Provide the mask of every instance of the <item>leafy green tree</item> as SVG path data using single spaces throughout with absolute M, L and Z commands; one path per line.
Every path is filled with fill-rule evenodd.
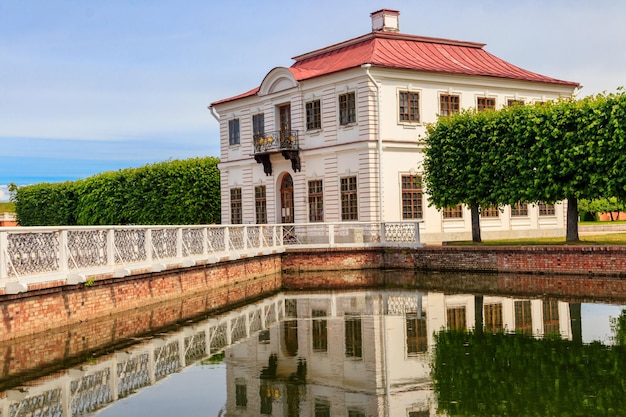
M 430 196 L 430 203 L 439 208 L 463 203 L 472 208 L 473 241 L 480 241 L 477 206 L 512 204 L 518 201 L 554 203 L 567 199 L 567 216 L 566 241 L 578 241 L 578 201 L 582 199 L 593 200 L 607 195 L 626 201 L 626 128 L 626 95 L 621 93 L 588 97 L 582 100 L 565 99 L 527 106 L 515 106 L 495 112 L 478 113 L 467 111 L 454 116 L 442 118 L 434 125 L 428 127 L 425 152 L 425 180 Z
M 579 209 L 581 212 L 596 213 L 609 213 L 612 221 L 617 219 L 613 219 L 613 213 L 626 211 L 626 202 L 618 200 L 616 197 L 612 197 L 608 198 L 600 198 L 591 200 L 585 199 L 581 199 L 579 202 Z
M 439 209 L 453 207 L 460 204 L 465 204 L 470 207 L 472 224 L 472 241 L 481 242 L 480 227 L 480 207 L 499 206 L 497 195 L 493 192 L 498 188 L 494 185 L 500 181 L 496 173 L 501 170 L 493 160 L 492 148 L 496 139 L 493 121 L 495 113 L 491 111 L 479 112 L 471 109 L 463 112 L 440 118 L 436 124 L 427 127 L 424 167 L 425 172 L 424 181 L 429 194 L 429 203 Z

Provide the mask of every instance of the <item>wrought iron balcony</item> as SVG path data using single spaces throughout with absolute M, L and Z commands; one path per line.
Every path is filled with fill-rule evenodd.
M 271 154 L 280 152 L 284 158 L 291 161 L 293 171 L 296 172 L 300 171 L 300 163 L 299 152 L 300 148 L 297 130 L 277 130 L 279 131 L 266 132 L 259 134 L 253 135 L 254 151 L 254 157 L 257 163 L 263 163 L 265 175 L 272 175 L 272 167 L 270 159 Z
M 254 143 L 254 154 L 279 152 L 285 150 L 299 150 L 298 130 L 280 130 L 278 131 L 266 132 L 254 135 L 253 139 Z

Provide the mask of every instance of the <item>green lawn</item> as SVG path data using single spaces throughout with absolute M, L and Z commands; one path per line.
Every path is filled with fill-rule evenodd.
M 15 204 L 12 202 L 0 202 L 0 213 L 3 212 L 15 212 Z
M 579 235 L 579 242 L 566 242 L 564 237 L 550 238 L 537 238 L 515 239 L 489 240 L 484 240 L 480 243 L 475 243 L 468 241 L 449 242 L 446 244 L 458 246 L 468 245 L 491 246 L 512 246 L 535 245 L 626 245 L 626 232 L 613 232 L 609 233 L 603 233 L 591 235 Z M 598 224 L 598 222 L 584 222 L 589 225 Z M 613 222 L 610 224 L 618 224 L 618 222 Z

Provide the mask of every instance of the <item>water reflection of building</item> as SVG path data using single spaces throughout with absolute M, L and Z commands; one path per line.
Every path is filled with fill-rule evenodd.
M 300 415 L 325 416 L 428 416 L 436 414 L 436 402 L 431 385 L 430 366 L 435 332 L 444 329 L 470 329 L 478 326 L 486 331 L 512 331 L 539 336 L 557 333 L 562 337 L 572 339 L 569 303 L 552 300 L 507 298 L 491 296 L 451 295 L 435 292 L 397 291 L 373 291 L 310 295 L 285 295 L 284 305 L 285 317 L 283 321 L 261 332 L 258 336 L 229 347 L 226 351 L 228 398 L 227 416 L 261 415 L 282 416 Z
M 129 396 L 208 356 L 224 352 L 227 371 L 227 395 L 226 408 L 228 416 L 392 416 L 415 417 L 435 415 L 437 406 L 431 384 L 430 369 L 436 331 L 448 328 L 469 329 L 477 325 L 487 331 L 515 331 L 540 336 L 558 332 L 563 338 L 574 339 L 580 334 L 580 309 L 565 302 L 537 299 L 520 299 L 403 290 L 399 291 L 363 291 L 310 294 L 281 294 L 170 333 L 144 339 L 134 347 L 85 363 L 81 367 L 66 370 L 0 394 L 0 416 L 21 416 L 54 415 L 67 417 L 89 414 Z

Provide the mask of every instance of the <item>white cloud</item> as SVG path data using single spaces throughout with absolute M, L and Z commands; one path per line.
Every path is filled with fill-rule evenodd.
M 8 189 L 8 185 L 0 185 L 0 202 L 8 202 L 10 199 L 10 194 Z

